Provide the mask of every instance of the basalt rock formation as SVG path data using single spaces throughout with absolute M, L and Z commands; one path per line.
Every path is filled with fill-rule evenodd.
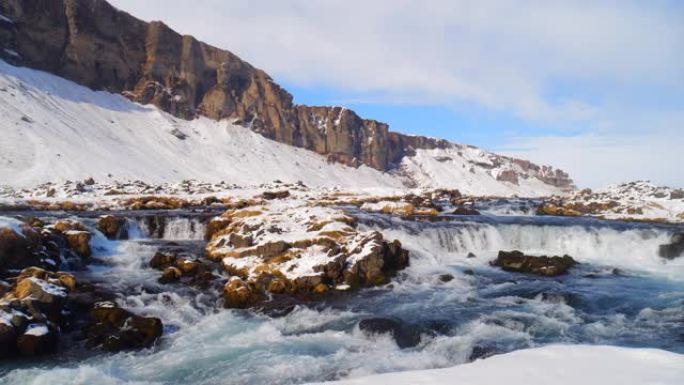
M 145 22 L 115 8 L 103 0 L 1 0 L 0 12 L 7 20 L 0 21 L 0 58 L 14 64 L 23 65 L 53 73 L 94 89 L 120 93 L 132 100 L 144 104 L 153 104 L 180 118 L 190 119 L 200 115 L 215 119 L 232 119 L 271 139 L 329 156 L 330 160 L 353 166 L 364 164 L 382 170 L 390 169 L 414 148 L 433 148 L 449 145 L 446 141 L 398 134 L 389 131 L 387 124 L 361 118 L 351 110 L 339 107 L 314 107 L 294 104 L 292 96 L 278 85 L 264 72 L 245 62 L 231 52 L 213 47 L 188 36 L 180 35 L 161 22 Z
M 275 83 L 269 75 L 244 61 L 232 53 L 203 43 L 190 36 L 178 34 L 160 21 L 145 22 L 113 7 L 104 0 L 0 0 L 0 60 L 49 72 L 93 89 L 119 93 L 136 102 L 155 105 L 179 118 L 188 119 L 204 116 L 214 119 L 228 119 L 275 141 L 310 150 L 328 157 L 329 161 L 342 163 L 354 167 L 365 165 L 384 171 L 397 168 L 405 156 L 411 155 L 418 149 L 449 148 L 452 144 L 443 140 L 390 132 L 387 124 L 373 120 L 362 119 L 354 111 L 340 107 L 294 105 L 292 95 Z M 544 183 L 563 188 L 572 189 L 572 181 L 561 170 L 544 170 L 525 161 L 518 161 L 523 170 L 532 169 Z M 520 174 L 509 171 L 498 176 L 499 180 L 517 184 Z

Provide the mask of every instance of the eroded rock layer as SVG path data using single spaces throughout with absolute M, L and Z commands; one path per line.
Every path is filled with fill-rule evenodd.
M 351 110 L 338 107 L 313 107 L 293 104 L 292 96 L 278 85 L 264 72 L 245 62 L 230 52 L 207 45 L 190 36 L 180 35 L 161 22 L 145 22 L 115 8 L 103 0 L 1 0 L 0 13 L 8 18 L 0 24 L 0 58 L 15 64 L 24 65 L 53 73 L 94 89 L 120 93 L 137 102 L 155 105 L 181 118 L 190 119 L 198 114 L 217 119 L 234 119 L 268 138 L 329 156 L 331 160 L 354 166 L 364 164 L 382 170 L 390 169 L 415 148 L 434 148 L 449 145 L 445 141 L 397 134 L 389 131 L 387 124 L 361 118 Z

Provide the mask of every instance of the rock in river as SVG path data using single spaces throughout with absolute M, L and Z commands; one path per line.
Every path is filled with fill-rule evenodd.
M 500 251 L 496 260 L 490 263 L 491 265 L 500 267 L 506 271 L 528 273 L 545 276 L 557 276 L 566 274 L 569 269 L 577 264 L 573 258 L 567 255 L 561 257 L 555 256 L 551 257 L 543 256 L 532 256 L 526 255 L 519 251 L 515 250 L 510 252 L 504 251 Z

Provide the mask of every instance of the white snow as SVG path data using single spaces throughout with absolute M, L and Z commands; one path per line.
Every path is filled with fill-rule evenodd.
M 49 330 L 48 327 L 42 324 L 30 324 L 24 334 L 26 335 L 35 336 L 43 336 L 49 334 Z
M 529 197 L 543 196 L 562 193 L 559 188 L 549 185 L 536 178 L 535 174 L 542 175 L 542 171 L 525 171 L 518 165 L 513 163 L 508 159 L 473 147 L 457 145 L 451 148 L 427 150 L 418 149 L 415 156 L 404 158 L 401 165 L 402 171 L 421 187 L 458 189 L 462 193 L 468 195 L 520 196 Z M 497 180 L 497 176 L 502 172 L 507 170 L 512 170 L 529 177 L 520 177 L 518 185 Z
M 337 186 L 356 191 L 363 189 L 387 191 L 405 190 L 408 182 L 427 188 L 444 187 L 457 188 L 468 194 L 536 196 L 562 192 L 557 188 L 546 184 L 533 176 L 521 180 L 519 185 L 495 180 L 500 170 L 518 169 L 509 158 L 499 157 L 471 147 L 463 146 L 438 150 L 418 150 L 416 156 L 405 158 L 400 171 L 384 173 L 366 166 L 354 168 L 328 163 L 326 158 L 310 151 L 271 141 L 243 127 L 234 125 L 228 121 L 214 121 L 203 117 L 190 121 L 177 119 L 153 106 L 143 106 L 111 93 L 94 91 L 48 73 L 12 66 L 0 60 L 0 128 L 2 135 L 0 142 L 0 185 L 16 187 L 30 187 L 47 182 L 61 182 L 93 177 L 99 182 L 142 180 L 149 183 L 178 182 L 187 178 L 210 182 L 224 181 L 242 186 L 253 186 L 278 179 L 287 182 L 302 181 L 312 187 L 328 187 Z M 493 158 L 501 163 L 498 167 L 492 163 Z
M 449 385 L 453 384 L 482 385 L 502 384 L 509 385 L 610 385 L 681 384 L 684 377 L 684 355 L 653 349 L 634 349 L 604 346 L 564 345 L 553 345 L 540 348 L 517 351 L 446 369 L 436 369 L 383 374 L 368 377 L 324 383 L 328 385 Z
M 0 117 L 0 182 L 12 186 L 30 186 L 49 181 L 81 180 L 91 176 L 100 181 L 143 179 L 147 182 L 177 182 L 184 179 L 200 179 L 204 181 L 225 181 L 241 185 L 255 185 L 278 179 L 291 182 L 301 180 L 309 186 L 336 186 L 401 188 L 403 183 L 397 178 L 365 166 L 357 169 L 327 162 L 326 158 L 312 152 L 272 141 L 243 127 L 233 125 L 226 121 L 215 121 L 205 118 L 188 121 L 177 119 L 151 106 L 142 106 L 117 95 L 105 92 L 96 92 L 64 79 L 39 71 L 15 67 L 0 61 L 0 91 Z M 188 137 L 183 140 L 171 134 L 177 128 Z
M 664 220 L 672 222 L 684 222 L 684 189 L 678 189 L 655 185 L 647 181 L 636 181 L 614 185 L 611 185 L 593 192 L 585 189 L 565 198 L 564 203 L 576 203 L 587 205 L 594 203 L 605 204 L 612 203 L 615 207 L 610 207 L 596 214 L 610 219 L 631 218 L 646 220 Z
M 30 277 L 26 279 L 28 279 L 37 285 L 41 287 L 42 291 L 53 296 L 66 297 L 67 295 L 66 288 L 52 284 L 40 279 L 34 277 Z

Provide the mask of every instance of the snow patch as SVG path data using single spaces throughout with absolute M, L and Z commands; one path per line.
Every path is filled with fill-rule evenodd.
M 619 384 L 624 385 L 661 384 L 659 385 L 680 384 L 684 375 L 684 355 L 653 349 L 634 349 L 604 346 L 564 345 L 553 345 L 540 348 L 517 351 L 446 369 L 435 369 L 382 374 L 368 377 L 324 383 L 328 385 L 361 385 L 382 384 L 405 385 L 449 385 L 453 384 L 486 385 L 502 383 L 509 385 L 574 385 L 578 384 L 589 385 Z

